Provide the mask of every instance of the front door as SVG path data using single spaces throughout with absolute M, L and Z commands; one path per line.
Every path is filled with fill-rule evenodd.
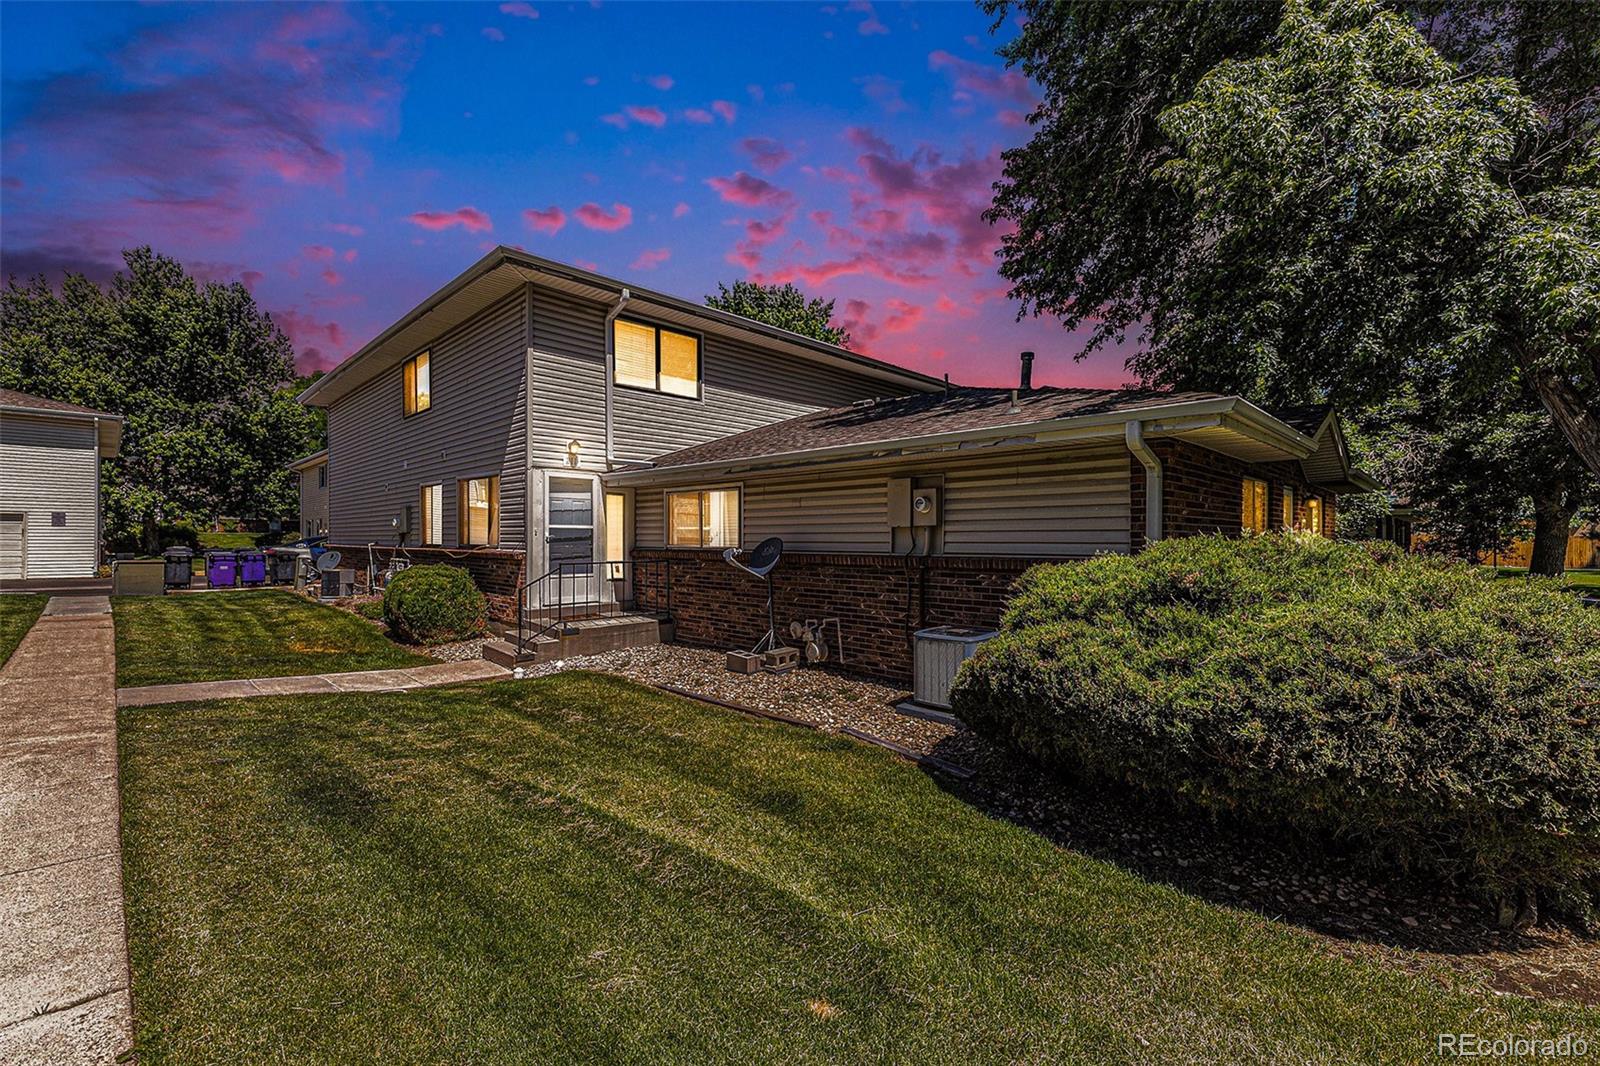
M 600 603 L 604 584 L 595 564 L 594 480 L 586 478 L 551 476 L 547 485 L 546 546 L 547 569 L 551 576 L 543 592 L 548 605 L 592 605 Z

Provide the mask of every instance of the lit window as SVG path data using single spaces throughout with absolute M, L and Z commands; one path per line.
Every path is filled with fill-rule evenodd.
M 1264 481 L 1246 477 L 1243 481 L 1242 497 L 1241 526 L 1244 532 L 1265 533 L 1267 528 L 1267 485 Z
M 1317 497 L 1308 497 L 1306 501 L 1307 517 L 1307 525 L 1309 532 L 1319 536 L 1323 535 L 1323 501 Z
M 619 318 L 614 323 L 614 384 L 689 397 L 698 397 L 700 393 L 700 342 L 695 336 Z
M 431 406 L 430 367 L 429 352 L 422 352 L 406 361 L 403 368 L 404 386 L 404 413 L 408 416 L 428 410 Z
M 492 546 L 498 542 L 498 476 L 492 476 L 461 481 L 458 485 L 458 506 L 459 542 L 462 546 Z
M 423 545 L 441 545 L 443 541 L 442 528 L 443 484 L 423 485 L 420 489 L 420 533 Z
M 738 546 L 740 542 L 740 498 L 738 489 L 716 489 L 667 493 L 667 506 L 670 545 L 676 547 L 695 547 L 722 548 Z
M 1284 530 L 1293 530 L 1295 526 L 1294 490 L 1286 485 L 1283 489 L 1282 508 L 1282 526 Z
M 621 564 L 626 557 L 626 496 L 621 493 L 606 493 L 604 502 L 605 508 L 605 560 L 610 564 L 607 577 L 618 581 L 624 577 L 624 568 Z

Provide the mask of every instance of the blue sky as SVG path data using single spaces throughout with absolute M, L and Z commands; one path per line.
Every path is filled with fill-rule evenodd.
M 993 264 L 999 233 L 980 219 L 1005 148 L 1024 142 L 1035 88 L 999 63 L 987 16 L 970 4 L 508 3 L 430 5 L 4 5 L 0 244 L 7 273 L 80 269 L 103 279 L 124 247 L 149 242 L 207 277 L 244 280 L 294 340 L 304 369 L 332 365 L 499 242 L 696 299 L 733 279 L 792 280 L 812 295 L 831 297 L 858 350 L 968 383 L 1011 383 L 1020 348 L 1040 351 L 1039 380 L 1060 384 L 1116 385 L 1126 378 L 1117 352 L 1074 364 L 1081 340 L 1047 319 L 1018 322 Z

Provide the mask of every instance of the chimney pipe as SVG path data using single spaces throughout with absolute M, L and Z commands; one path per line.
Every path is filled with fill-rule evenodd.
M 1021 364 L 1020 387 L 1021 391 L 1028 391 L 1032 389 L 1031 378 L 1033 361 L 1036 353 L 1024 350 L 1021 354 Z

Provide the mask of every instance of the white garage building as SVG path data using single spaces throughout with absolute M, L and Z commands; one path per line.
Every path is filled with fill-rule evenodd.
M 44 578 L 93 577 L 101 559 L 100 461 L 118 455 L 123 423 L 118 415 L 0 388 L 0 582 Z

